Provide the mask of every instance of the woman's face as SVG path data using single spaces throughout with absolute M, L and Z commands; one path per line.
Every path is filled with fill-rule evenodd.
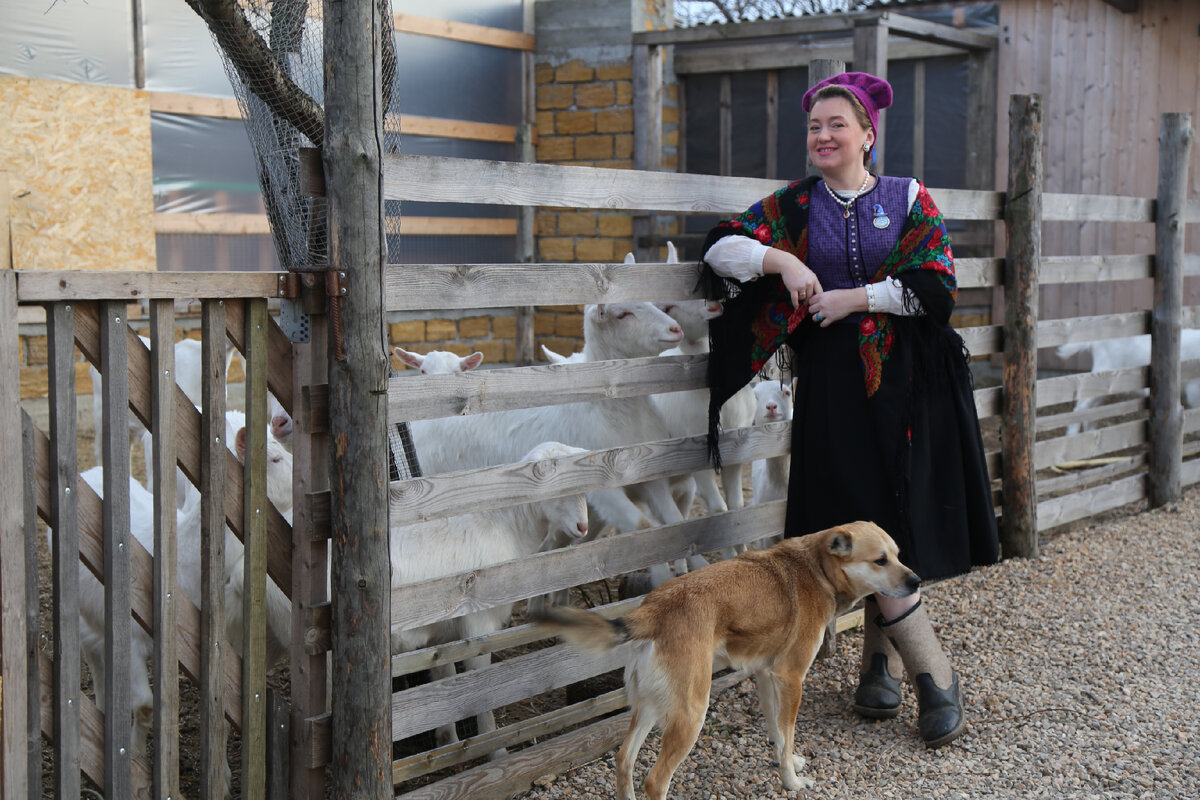
M 807 144 L 808 150 L 814 164 L 822 173 L 846 171 L 863 165 L 864 145 L 874 142 L 874 132 L 868 128 L 864 128 L 858 120 L 851 102 L 845 98 L 836 96 L 822 99 L 813 104 L 810 111 Z

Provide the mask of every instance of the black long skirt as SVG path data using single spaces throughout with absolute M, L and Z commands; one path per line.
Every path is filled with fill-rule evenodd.
M 794 409 L 792 455 L 786 527 L 787 536 L 802 535 L 854 520 L 874 521 L 896 540 L 902 560 L 926 580 L 962 574 L 974 566 L 996 562 L 999 553 L 995 520 L 981 438 L 966 366 L 957 335 L 950 328 L 937 331 L 938 341 L 897 335 L 897 348 L 884 366 L 886 381 L 877 396 L 868 398 L 858 346 L 857 325 L 847 319 L 822 330 L 810 321 L 795 342 L 793 373 L 798 379 Z M 897 320 L 898 335 L 917 330 L 911 320 Z M 938 375 L 935 380 L 913 379 L 917 368 Z M 916 346 L 943 352 L 919 353 L 914 367 L 913 350 Z

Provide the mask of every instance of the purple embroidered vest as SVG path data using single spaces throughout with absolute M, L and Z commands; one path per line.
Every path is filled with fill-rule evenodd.
M 860 287 L 872 282 L 876 271 L 899 240 L 901 229 L 908 215 L 908 196 L 911 178 L 880 176 L 875 186 L 852 202 L 846 218 L 844 209 L 831 198 L 823 180 L 818 181 L 811 193 L 808 224 L 809 250 L 807 264 L 816 274 L 824 290 Z M 854 314 L 846 319 L 856 321 L 862 315 Z

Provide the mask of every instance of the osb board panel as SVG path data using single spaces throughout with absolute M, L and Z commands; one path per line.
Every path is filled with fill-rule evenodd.
M 110 87 L 0 76 L 0 170 L 10 172 L 13 264 L 18 269 L 152 270 L 156 268 L 153 210 L 149 103 L 145 92 Z

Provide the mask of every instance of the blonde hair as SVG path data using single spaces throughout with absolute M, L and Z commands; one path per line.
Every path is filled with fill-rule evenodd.
M 811 101 L 810 108 L 815 105 L 818 101 L 835 97 L 843 98 L 849 101 L 853 110 L 856 119 L 862 128 L 867 131 L 874 131 L 874 127 L 866 110 L 859 99 L 848 89 L 840 85 L 832 84 L 818 89 Z M 869 167 L 871 158 L 870 149 L 863 154 L 863 165 Z

